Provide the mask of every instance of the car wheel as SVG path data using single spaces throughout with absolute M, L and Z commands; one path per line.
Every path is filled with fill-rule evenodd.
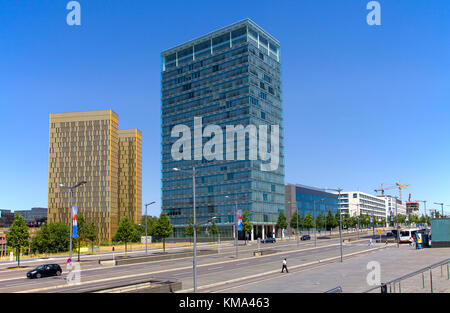
M 56 274 L 57 276 L 61 276 L 61 272 L 59 271 L 57 271 Z
M 36 278 L 39 278 L 37 279 L 41 278 L 41 274 L 39 273 L 37 273 L 36 276 Z

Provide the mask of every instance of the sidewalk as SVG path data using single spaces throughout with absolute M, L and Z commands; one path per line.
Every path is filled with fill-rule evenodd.
M 227 289 L 226 292 L 258 293 L 263 292 L 274 293 L 309 293 L 314 292 L 321 293 L 341 285 L 344 293 L 360 293 L 374 287 L 368 284 L 367 279 L 372 269 L 367 267 L 370 261 L 377 261 L 380 265 L 380 272 L 381 282 L 389 281 L 443 260 L 450 257 L 450 248 L 430 248 L 418 250 L 412 248 L 408 245 L 400 245 L 400 248 L 394 247 L 376 251 L 348 259 L 344 259 L 343 263 L 337 262 L 305 270 L 293 271 L 275 278 L 271 278 L 267 280 L 246 284 L 233 288 Z M 425 277 L 425 289 L 422 288 L 422 276 L 418 275 L 412 279 L 403 283 L 401 287 L 402 291 L 410 293 L 417 292 L 430 292 L 429 273 Z M 434 292 L 447 292 L 450 288 L 450 280 L 447 280 L 447 269 L 443 268 L 443 277 L 439 268 L 433 270 L 433 286 Z

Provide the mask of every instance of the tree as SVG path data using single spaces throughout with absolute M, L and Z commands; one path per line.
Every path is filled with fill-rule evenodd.
M 6 233 L 6 237 L 7 245 L 15 249 L 17 254 L 18 267 L 20 267 L 20 256 L 21 250 L 26 248 L 29 244 L 29 232 L 24 217 L 16 213 L 16 218 L 12 224 L 9 231 Z
M 298 232 L 298 228 L 302 227 L 303 218 L 302 217 L 296 210 L 292 215 L 290 222 L 290 227 L 296 230 L 296 234 Z
M 85 221 L 83 215 L 82 216 L 81 214 L 77 216 L 77 236 L 76 240 L 78 248 L 78 262 L 80 262 L 80 250 L 81 242 L 86 241 L 86 235 L 88 230 L 88 226 Z
M 143 231 L 142 236 L 145 236 L 145 230 L 146 220 L 147 222 L 147 235 L 149 236 L 153 236 L 154 234 L 154 228 L 158 220 L 158 217 L 152 216 L 143 216 L 142 219 L 141 224 L 143 228 Z
M 311 214 L 311 212 L 309 212 L 305 217 L 303 222 L 303 226 L 308 229 L 308 234 L 310 230 L 310 228 L 314 227 L 314 223 L 313 218 Z
M 41 226 L 41 228 L 33 238 L 31 247 L 33 252 L 46 253 L 52 253 L 65 252 L 70 249 L 70 228 L 68 225 L 61 223 L 46 223 Z
M 155 235 L 163 238 L 163 251 L 165 254 L 165 238 L 170 236 L 170 235 L 173 231 L 173 227 L 171 223 L 170 224 L 170 219 L 167 214 L 163 211 L 162 211 L 158 220 L 158 221 L 155 226 L 154 231 Z
M 250 221 L 249 216 L 247 211 L 245 211 L 243 212 L 242 221 L 242 225 L 245 237 L 245 243 L 246 245 L 247 238 L 247 234 L 252 231 L 253 227 Z
M 213 241 L 215 238 L 215 236 L 219 234 L 219 231 L 216 225 L 214 219 L 211 223 L 210 229 L 209 231 L 213 236 Z
M 113 241 L 123 242 L 125 245 L 125 254 L 127 254 L 127 243 L 132 241 L 135 237 L 136 229 L 132 222 L 131 221 L 127 216 L 124 216 L 121 220 L 115 235 L 113 239 Z
M 321 228 L 323 227 L 325 223 L 325 219 L 323 215 L 320 213 L 319 213 L 316 218 L 315 222 L 316 228 Z
M 330 227 L 330 234 L 331 236 L 331 232 L 332 228 L 334 228 L 338 226 L 338 221 L 337 221 L 335 216 L 330 209 L 326 218 L 326 225 Z
M 347 212 L 343 214 L 342 221 L 343 227 L 344 225 L 347 229 L 347 232 L 350 225 L 349 224 L 350 216 L 348 212 Z
M 186 236 L 190 237 L 190 241 L 191 240 L 194 234 L 194 230 L 193 223 L 192 219 L 189 219 L 188 225 L 185 227 L 185 231 L 184 232 L 185 236 Z M 200 231 L 200 229 L 197 225 L 196 230 L 196 234 L 199 235 Z
M 286 218 L 286 217 L 283 211 L 280 211 L 279 214 L 278 219 L 276 225 L 277 230 L 281 230 L 280 232 L 282 235 L 282 230 L 287 228 L 288 224 Z
M 94 223 L 92 222 L 87 225 L 86 234 L 86 239 L 91 242 L 92 252 L 93 254 L 93 250 L 95 241 L 97 241 L 98 237 L 97 229 Z

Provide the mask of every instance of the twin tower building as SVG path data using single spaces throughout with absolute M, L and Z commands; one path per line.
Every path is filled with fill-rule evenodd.
M 116 232 L 120 220 L 126 216 L 134 223 L 140 223 L 142 208 L 142 133 L 137 129 L 127 129 L 119 130 L 118 125 L 118 115 L 111 110 L 94 111 L 50 114 L 49 129 L 48 217 L 48 222 L 61 222 L 65 224 L 70 224 L 70 191 L 62 186 L 72 186 L 82 181 L 87 183 L 73 190 L 72 204 L 78 208 L 78 215 L 82 215 L 87 222 L 94 222 L 97 228 L 99 239 L 111 241 Z

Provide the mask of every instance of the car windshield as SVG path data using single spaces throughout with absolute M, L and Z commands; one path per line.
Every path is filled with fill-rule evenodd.
M 45 265 L 41 265 L 37 267 L 36 270 L 41 270 L 45 268 Z

